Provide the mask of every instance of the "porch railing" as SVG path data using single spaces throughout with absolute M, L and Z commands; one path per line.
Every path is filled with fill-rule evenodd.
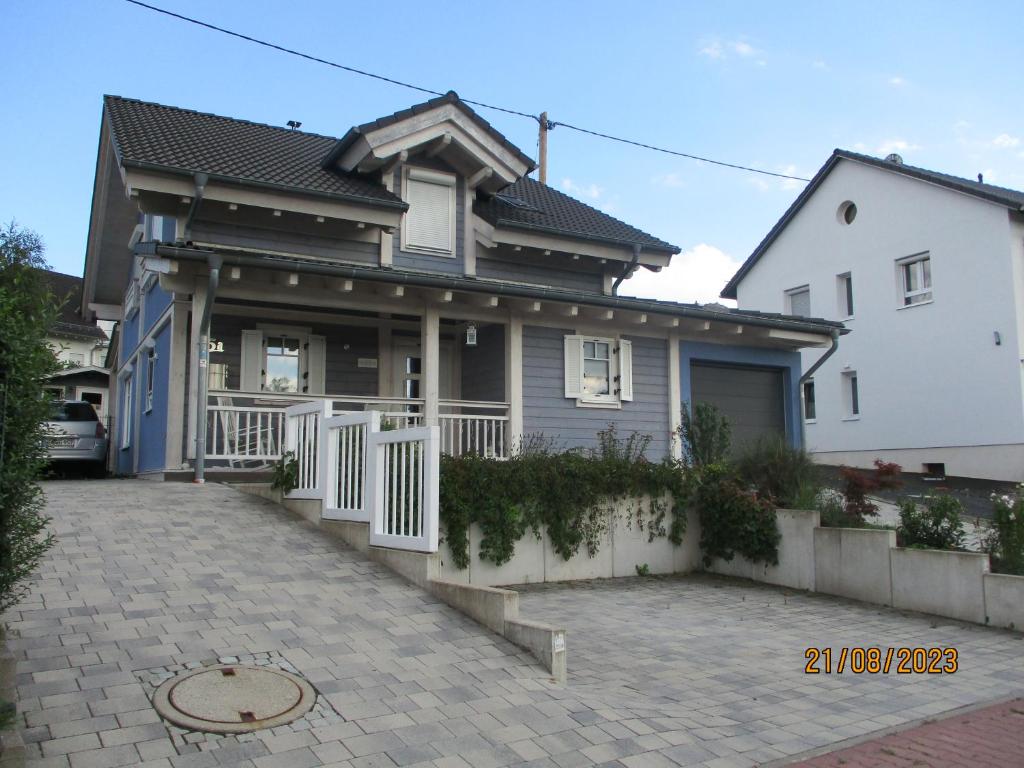
M 287 439 L 285 410 L 292 406 L 311 404 L 326 417 L 364 413 L 372 410 L 380 413 L 382 429 L 404 429 L 424 426 L 423 399 L 325 395 L 321 397 L 265 392 L 211 391 L 207 408 L 207 460 L 219 460 L 232 467 L 249 469 L 280 460 Z M 442 400 L 439 404 L 440 449 L 442 453 L 457 456 L 471 454 L 501 459 L 508 457 L 508 404 L 500 402 L 457 400 Z

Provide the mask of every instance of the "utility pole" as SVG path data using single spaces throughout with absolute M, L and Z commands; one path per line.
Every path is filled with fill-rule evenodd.
M 547 144 L 549 125 L 547 111 L 540 113 L 539 120 L 539 181 L 546 185 L 547 175 Z

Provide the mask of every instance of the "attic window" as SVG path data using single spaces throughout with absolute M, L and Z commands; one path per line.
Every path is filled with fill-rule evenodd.
M 403 218 L 401 244 L 401 250 L 455 256 L 456 206 L 456 179 L 454 175 L 414 168 L 405 168 L 403 175 L 403 198 L 410 206 Z
M 849 225 L 853 223 L 857 215 L 857 207 L 855 203 L 851 201 L 844 201 L 839 207 L 837 211 L 837 219 L 840 224 Z

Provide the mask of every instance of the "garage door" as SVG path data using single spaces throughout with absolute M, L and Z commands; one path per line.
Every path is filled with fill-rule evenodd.
M 694 402 L 709 402 L 731 421 L 732 429 L 732 446 L 734 451 L 766 434 L 785 435 L 785 420 L 783 372 L 776 369 L 706 364 L 694 362 L 691 367 L 691 391 Z

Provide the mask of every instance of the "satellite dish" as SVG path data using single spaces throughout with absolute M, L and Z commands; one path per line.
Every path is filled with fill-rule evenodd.
M 903 165 L 903 159 L 900 155 L 895 153 L 892 153 L 886 156 L 885 161 L 895 164 L 899 165 Z

